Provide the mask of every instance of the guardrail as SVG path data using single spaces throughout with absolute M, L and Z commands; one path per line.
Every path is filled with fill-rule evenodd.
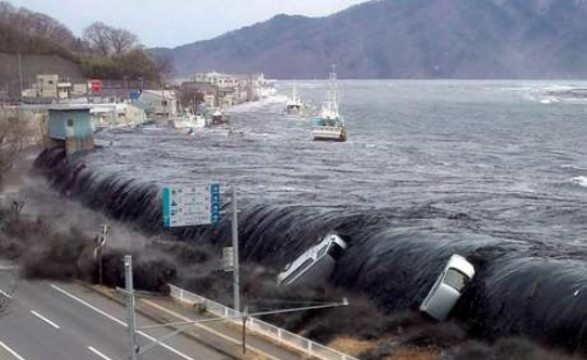
M 358 359 L 340 352 L 268 323 L 252 317 L 250 317 L 246 324 L 247 329 L 253 332 L 266 337 L 279 344 L 290 347 L 312 357 L 324 360 L 358 360 Z M 199 304 L 204 306 L 207 312 L 220 317 L 224 317 L 237 324 L 241 325 L 241 313 L 231 308 L 225 306 L 219 303 L 182 289 L 176 286 L 169 284 L 170 290 L 170 296 L 175 299 L 192 305 Z

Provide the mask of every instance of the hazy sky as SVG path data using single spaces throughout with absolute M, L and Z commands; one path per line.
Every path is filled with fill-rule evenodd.
M 95 21 L 101 21 L 113 26 L 126 28 L 138 35 L 142 43 L 150 47 L 159 46 L 176 46 L 199 40 L 208 39 L 232 30 L 266 20 L 279 13 L 296 14 L 311 16 L 322 16 L 330 14 L 366 0 L 93 0 L 7 0 L 16 6 L 21 6 L 50 15 L 66 25 L 79 36 L 86 26 Z

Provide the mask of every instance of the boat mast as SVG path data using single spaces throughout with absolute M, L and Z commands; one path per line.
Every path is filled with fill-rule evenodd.
M 339 112 L 338 95 L 337 78 L 336 69 L 336 65 L 332 63 L 332 69 L 329 78 L 329 94 L 328 99 L 330 111 L 335 113 L 337 117 Z
M 292 100 L 293 102 L 297 102 L 298 101 L 298 97 L 297 92 L 296 82 L 294 81 L 293 85 L 292 94 Z

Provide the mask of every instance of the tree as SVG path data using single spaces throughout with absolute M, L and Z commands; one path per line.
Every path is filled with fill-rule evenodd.
M 130 51 L 138 47 L 138 40 L 137 36 L 127 30 L 111 28 L 109 36 L 110 44 L 113 53 L 117 55 L 125 53 Z
M 0 24 L 11 27 L 16 30 L 25 35 L 49 40 L 64 47 L 72 46 L 75 42 L 76 38 L 68 28 L 53 18 L 49 16 L 31 11 L 25 8 L 16 8 L 9 3 L 0 1 Z
M 4 179 L 4 175 L 12 168 L 15 156 L 22 147 L 22 126 L 20 121 L 18 121 L 18 114 L 10 109 L 0 109 L 0 187 L 1 187 Z
M 172 59 L 168 56 L 159 56 L 154 58 L 156 66 L 157 72 L 159 75 L 161 81 L 170 81 L 175 73 L 175 70 Z
M 99 54 L 106 56 L 123 54 L 136 49 L 140 47 L 137 36 L 129 31 L 108 26 L 101 22 L 95 22 L 85 29 L 82 36 L 83 40 L 89 44 L 90 48 Z
M 100 55 L 107 56 L 111 54 L 110 32 L 111 28 L 101 22 L 95 22 L 83 30 L 82 39 L 87 42 L 92 50 L 100 54 Z

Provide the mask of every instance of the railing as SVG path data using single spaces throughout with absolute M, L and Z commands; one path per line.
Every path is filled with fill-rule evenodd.
M 250 317 L 246 324 L 247 329 L 253 332 L 266 337 L 279 344 L 290 347 L 312 357 L 324 360 L 358 360 L 355 358 L 345 354 L 278 327 L 263 321 Z M 203 306 L 207 312 L 220 317 L 225 317 L 229 321 L 239 324 L 241 324 L 241 314 L 233 309 L 170 284 L 170 296 L 175 299 L 192 305 L 198 304 Z

